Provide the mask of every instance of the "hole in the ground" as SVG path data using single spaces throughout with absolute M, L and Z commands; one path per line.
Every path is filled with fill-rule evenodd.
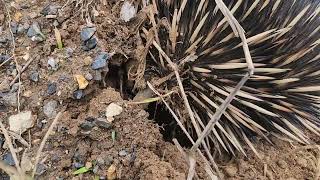
M 188 148 L 192 147 L 191 143 L 178 125 L 173 117 L 170 113 L 164 106 L 164 105 L 155 102 L 149 104 L 147 111 L 149 114 L 149 119 L 154 120 L 154 122 L 158 124 L 161 128 L 160 127 L 160 131 L 163 136 L 164 140 L 168 142 L 172 142 L 172 139 L 175 138 L 178 140 L 181 146 Z

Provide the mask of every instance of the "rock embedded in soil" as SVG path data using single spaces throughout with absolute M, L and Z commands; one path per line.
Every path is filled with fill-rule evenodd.
M 5 105 L 11 106 L 13 107 L 17 107 L 18 105 L 17 97 L 17 93 L 16 92 L 14 93 L 7 93 L 4 95 L 3 95 L 2 99 Z
M 79 100 L 84 96 L 83 90 L 76 90 L 75 92 L 74 90 L 73 97 L 74 99 Z
M 16 133 L 21 134 L 27 130 L 28 129 L 32 127 L 33 127 L 33 120 L 31 111 L 24 111 L 26 112 L 21 112 L 15 115 L 11 115 L 9 118 L 9 127 L 10 131 L 12 131 Z
M 87 41 L 95 34 L 96 30 L 96 28 L 94 27 L 86 27 L 82 29 L 80 35 L 81 39 L 83 42 Z
M 107 129 L 111 129 L 112 127 L 112 126 L 109 122 L 108 123 L 106 119 L 102 118 L 98 118 L 95 122 L 96 125 L 101 128 Z
M 48 5 L 44 7 L 40 13 L 45 16 L 50 15 L 56 15 L 58 11 L 59 8 L 60 10 L 61 6 L 54 5 L 52 4 L 48 4 Z
M 86 88 L 89 84 L 89 83 L 83 75 L 76 75 L 74 76 L 78 84 L 79 89 L 82 90 Z
M 48 67 L 53 70 L 55 71 L 58 70 L 59 66 L 55 59 L 51 57 L 49 58 L 47 64 L 48 62 Z
M 10 82 L 7 78 L 3 78 L 3 79 L 0 83 L 0 92 L 6 92 L 10 91 Z
M 83 45 L 82 49 L 85 51 L 88 51 L 95 48 L 97 46 L 97 42 L 98 42 L 96 37 L 93 37 L 87 41 L 84 42 Z
M 91 73 L 89 73 L 85 74 L 85 76 L 86 80 L 90 81 L 94 78 L 93 77 Z
M 49 83 L 47 87 L 47 93 L 50 95 L 54 95 L 56 93 L 57 89 L 57 85 L 54 81 L 53 83 Z
M 39 80 L 39 73 L 37 72 L 32 72 L 30 75 L 30 80 L 34 82 L 38 82 Z
M 8 59 L 11 58 L 8 55 L 0 55 L 0 64 L 2 63 Z M 0 40 L 0 43 L 1 43 L 1 40 Z M 0 38 L 1 39 L 1 38 Z
M 113 120 L 113 117 L 121 114 L 123 110 L 124 109 L 120 106 L 114 103 L 111 103 L 106 109 L 106 115 L 107 119 L 109 122 Z
M 47 166 L 42 163 L 38 164 L 36 171 L 37 176 L 38 175 L 41 175 L 46 172 L 47 168 Z
M 100 69 L 106 66 L 107 66 L 107 61 L 109 58 L 109 54 L 105 52 L 100 53 L 97 57 L 96 57 L 91 65 L 91 68 L 94 70 Z
M 132 18 L 136 16 L 136 11 L 134 5 L 128 1 L 125 1 L 121 9 L 120 16 L 120 18 L 126 22 L 129 22 Z
M 236 166 L 232 165 L 225 167 L 224 170 L 227 176 L 229 177 L 233 177 L 237 175 L 238 169 Z
M 94 128 L 94 123 L 86 120 L 86 121 L 81 124 L 80 126 L 83 130 L 88 131 L 92 130 L 93 126 Z
M 56 109 L 58 105 L 58 102 L 54 100 L 51 100 L 49 101 L 44 105 L 43 110 L 44 114 L 49 118 L 50 118 L 50 119 L 55 117 L 57 113 Z
M 128 155 L 127 151 L 126 150 L 123 150 L 119 151 L 118 155 L 119 153 L 119 156 L 124 156 Z
M 44 40 L 44 37 L 42 37 L 43 35 L 42 33 L 39 25 L 38 22 L 33 22 L 31 26 L 29 28 L 27 32 L 27 36 L 33 40 L 34 41 L 38 41 L 40 42 Z

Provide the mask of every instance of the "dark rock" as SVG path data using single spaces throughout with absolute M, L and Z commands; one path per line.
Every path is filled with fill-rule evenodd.
M 7 110 L 7 108 L 4 104 L 0 103 L 0 114 L 2 112 L 6 112 Z
M 31 38 L 32 37 L 40 35 L 41 32 L 39 24 L 37 22 L 33 22 L 33 23 L 29 28 L 27 32 L 27 36 Z
M 75 92 L 74 90 L 73 97 L 75 99 L 80 100 L 84 95 L 83 90 L 76 90 Z
M 45 171 L 46 173 L 47 167 L 47 166 L 41 163 L 39 164 L 38 165 L 36 170 L 36 174 L 38 175 L 42 175 Z
M 84 51 L 88 51 L 95 48 L 97 45 L 97 39 L 94 37 L 84 42 L 83 47 L 82 47 Z
M 10 58 L 9 56 L 5 55 L 0 55 L 0 64 L 4 62 L 5 61 Z M 1 43 L 1 42 L 0 41 L 0 43 Z
M 57 15 L 58 9 L 62 8 L 61 7 L 61 6 L 54 5 L 52 4 L 48 4 L 40 13 L 45 16 L 48 15 Z
M 11 30 L 13 34 L 17 34 L 18 30 L 18 23 L 17 23 L 13 21 L 12 23 L 11 21 Z
M 95 122 L 98 127 L 106 129 L 111 129 L 112 125 L 108 122 L 107 121 L 106 119 L 102 118 L 98 118 Z
M 95 34 L 96 30 L 96 28 L 94 27 L 85 27 L 87 28 L 83 28 L 80 34 L 81 39 L 83 42 L 87 41 Z
M 99 54 L 94 60 L 91 66 L 91 68 L 95 70 L 100 69 L 106 66 L 107 66 L 107 61 L 109 58 L 109 54 L 105 52 L 103 52 Z
M 2 148 L 5 141 L 5 139 L 3 135 L 0 135 L 0 150 Z
M 14 166 L 15 164 L 14 160 L 11 153 L 9 152 L 5 153 L 2 157 L 3 160 L 7 165 Z
M 52 95 L 56 93 L 57 89 L 57 84 L 55 83 L 50 83 L 48 84 L 47 93 L 50 95 Z
M 79 168 L 84 167 L 84 164 L 79 162 L 74 162 L 73 164 L 74 168 L 78 169 Z
M 94 123 L 92 122 L 86 121 L 80 125 L 81 128 L 86 131 L 90 131 L 94 126 Z
M 30 80 L 34 82 L 38 82 L 39 80 L 39 73 L 37 72 L 32 72 L 30 75 Z

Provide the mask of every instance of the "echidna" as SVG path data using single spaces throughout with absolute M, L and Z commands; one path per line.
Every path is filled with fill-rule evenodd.
M 320 136 L 319 106 L 320 102 L 320 57 L 319 53 L 320 35 L 320 0 L 223 0 L 225 4 L 244 29 L 254 66 L 254 73 L 237 94 L 220 119 L 215 125 L 207 139 L 212 146 L 222 148 L 228 152 L 234 153 L 234 149 L 245 153 L 242 146 L 245 142 L 253 149 L 249 138 L 256 134 L 269 140 L 269 136 L 273 135 L 279 138 L 294 140 L 303 143 L 310 143 L 309 139 L 303 132 L 303 127 Z M 192 132 L 195 126 L 203 130 L 219 107 L 248 70 L 241 39 L 235 35 L 226 18 L 218 7 L 215 0 L 157 0 L 153 6 L 157 12 L 148 32 L 155 32 L 155 40 L 166 54 L 178 67 L 184 89 L 193 112 L 197 120 L 196 124 L 189 121 L 184 122 L 185 127 Z M 172 75 L 172 70 L 167 62 L 155 46 L 151 46 L 150 55 L 147 59 L 146 72 L 153 77 L 169 77 L 161 87 L 171 90 L 177 87 L 177 79 Z M 181 97 L 172 97 L 173 107 L 184 103 Z M 193 133 L 195 141 L 198 134 Z M 183 114 L 177 110 L 177 114 Z

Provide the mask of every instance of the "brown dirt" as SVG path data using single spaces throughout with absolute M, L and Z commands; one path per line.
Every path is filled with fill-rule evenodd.
M 92 179 L 96 177 L 106 177 L 110 166 L 116 166 L 116 175 L 118 179 L 144 179 L 148 180 L 165 179 L 186 179 L 188 168 L 187 163 L 174 144 L 164 141 L 159 126 L 153 121 L 148 119 L 148 113 L 139 106 L 128 105 L 127 97 L 121 96 L 119 92 L 119 78 L 118 73 L 107 79 L 104 86 L 104 82 L 90 81 L 88 86 L 84 91 L 85 97 L 79 101 L 72 98 L 73 93 L 77 88 L 77 83 L 73 77 L 77 74 L 95 73 L 88 62 L 89 57 L 94 58 L 99 51 L 116 52 L 111 63 L 115 66 L 120 65 L 125 62 L 137 60 L 137 54 L 139 54 L 139 40 L 134 30 L 138 24 L 138 20 L 131 23 L 124 23 L 119 18 L 120 1 L 108 0 L 94 1 L 99 15 L 93 19 L 97 29 L 98 46 L 89 52 L 81 50 L 80 31 L 86 24 L 80 13 L 73 16 L 79 9 L 68 6 L 64 9 L 62 15 L 57 18 L 61 23 L 58 27 L 62 36 L 64 47 L 74 48 L 73 57 L 67 57 L 65 49 L 57 50 L 53 30 L 53 20 L 49 20 L 39 13 L 49 1 L 36 0 L 32 1 L 15 0 L 9 3 L 11 16 L 20 24 L 31 24 L 35 21 L 40 22 L 43 33 L 48 37 L 45 41 L 40 43 L 33 42 L 23 33 L 16 36 L 16 56 L 19 64 L 23 65 L 27 62 L 22 57 L 28 54 L 34 59 L 31 64 L 21 76 L 21 110 L 29 110 L 38 117 L 34 127 L 21 136 L 30 143 L 32 148 L 28 149 L 16 140 L 15 147 L 21 150 L 27 149 L 30 153 L 30 157 L 34 157 L 42 139 L 52 121 L 43 114 L 43 105 L 50 100 L 58 100 L 57 111 L 65 110 L 63 116 L 46 144 L 41 157 L 41 163 L 46 167 L 46 171 L 37 177 L 40 179 Z M 221 155 L 217 160 L 225 179 L 314 179 L 319 176 L 320 166 L 320 150 L 313 146 L 304 146 L 273 139 L 274 146 L 259 139 L 254 143 L 262 158 L 258 158 L 247 148 L 247 156 L 239 155 L 231 158 L 227 155 Z M 111 103 L 116 103 L 125 109 L 111 124 L 111 127 L 106 129 L 95 127 L 87 131 L 80 127 L 86 122 L 93 118 L 104 117 L 105 109 Z M 7 36 L 9 32 L 7 26 L 8 19 L 2 2 L 0 2 L 0 36 Z M 17 113 L 17 105 L 0 105 L 0 117 L 5 123 L 10 115 Z M 11 62 L 0 68 L 0 83 L 13 81 L 14 74 L 6 71 L 15 64 Z M 91 163 L 95 170 L 81 175 L 73 175 L 76 163 L 84 165 Z M 50 56 L 59 60 L 60 68 L 56 71 L 48 70 L 47 61 Z M 57 92 L 53 95 L 47 95 L 47 85 L 52 82 L 57 82 Z M 6 54 L 10 56 L 11 47 L 10 42 L 4 46 L 0 46 L 0 55 Z M 40 73 L 40 79 L 37 83 L 30 81 L 29 76 L 34 70 Z M 197 172 L 200 179 L 208 179 L 203 170 L 199 168 Z M 6 154 L 9 150 L 5 147 L 0 149 L 1 155 Z M 61 0 L 51 2 L 62 6 L 66 1 Z M 320 144 L 320 137 L 313 137 L 315 144 Z M 47 121 L 42 127 L 37 125 L 43 120 Z M 8 177 L 1 173 L 0 180 Z M 23 151 L 19 151 L 20 158 Z

